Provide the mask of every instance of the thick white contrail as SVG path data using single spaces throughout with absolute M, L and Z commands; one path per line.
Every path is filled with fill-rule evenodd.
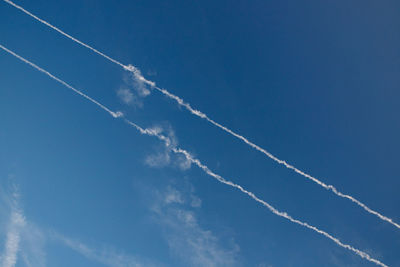
M 75 42 L 89 49 L 99 55 L 133 73 L 135 78 L 157 90 L 169 98 L 175 100 L 178 104 L 186 109 L 191 113 L 201 118 L 206 120 L 210 123 L 235 137 L 239 139 L 251 147 L 262 153 L 269 158 L 291 170 L 316 183 L 320 186 L 331 191 L 338 196 L 349 200 L 361 207 L 369 213 L 374 215 L 400 229 L 400 224 L 396 223 L 390 218 L 370 208 L 365 204 L 350 195 L 341 192 L 332 185 L 326 184 L 318 179 L 296 168 L 285 161 L 278 158 L 263 148 L 253 143 L 243 136 L 222 125 L 210 118 L 204 113 L 191 107 L 191 105 L 183 100 L 183 99 L 171 93 L 165 89 L 158 87 L 155 82 L 145 79 L 141 74 L 138 68 L 132 65 L 125 65 L 101 52 L 87 44 L 73 37 L 46 21 L 38 17 L 20 6 L 9 0 L 2 0 L 40 22 Z
M 337 238 L 322 230 L 292 217 L 286 213 L 278 210 L 268 203 L 258 197 L 253 193 L 243 188 L 243 187 L 228 180 L 210 170 L 207 166 L 201 163 L 201 161 L 195 158 L 187 151 L 178 147 L 172 147 L 172 152 L 179 154 L 183 154 L 186 158 L 188 160 L 197 166 L 210 176 L 222 183 L 237 189 L 251 197 L 254 200 L 266 207 L 274 214 L 284 218 L 294 223 L 298 224 L 326 237 L 341 247 L 345 248 L 353 252 L 359 256 L 382 267 L 387 267 L 389 266 L 376 259 L 371 257 L 370 255 L 350 245 L 343 243 Z M 72 86 L 53 75 L 49 72 L 43 69 L 0 44 L 0 48 L 41 72 L 65 86 L 109 113 L 114 118 L 124 118 L 125 122 L 132 126 L 143 135 L 154 136 L 163 142 L 168 147 L 172 146 L 171 140 L 163 135 L 159 131 L 152 129 L 146 129 L 141 127 L 135 123 L 125 118 L 123 113 L 119 112 L 114 112 L 109 109 L 92 98 L 88 96 Z

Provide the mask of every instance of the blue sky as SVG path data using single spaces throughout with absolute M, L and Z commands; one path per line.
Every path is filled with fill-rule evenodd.
M 372 1 L 309 1 L 305 2 L 227 1 L 37 1 L 16 2 L 74 36 L 126 64 L 134 64 L 145 77 L 181 97 L 214 119 L 290 163 L 366 203 L 370 207 L 399 222 L 399 166 L 397 152 L 400 148 L 399 104 L 400 32 L 399 3 L 395 1 L 376 2 Z M 2 51 L 0 55 L 0 193 L 0 226 L 1 264 L 11 266 L 353 266 L 376 266 L 309 230 L 276 216 L 247 196 L 216 181 L 180 156 L 175 155 L 157 139 L 142 135 L 121 120 L 116 119 L 66 88 Z M 275 207 L 322 229 L 391 266 L 400 266 L 398 229 L 274 162 L 230 135 L 191 114 L 155 90 L 138 84 L 130 73 L 65 38 L 2 1 L 0 5 L 0 43 L 49 71 L 114 110 L 122 111 L 128 119 L 146 128 L 158 129 L 217 173 L 246 188 Z

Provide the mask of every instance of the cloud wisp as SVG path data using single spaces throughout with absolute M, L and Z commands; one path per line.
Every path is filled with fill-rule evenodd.
M 199 160 L 195 158 L 187 151 L 178 147 L 173 146 L 171 150 L 175 153 L 184 155 L 187 159 L 201 169 L 207 174 L 221 183 L 237 189 L 270 210 L 274 214 L 284 218 L 296 224 L 300 225 L 326 237 L 338 245 L 351 251 L 363 258 L 380 266 L 386 267 L 387 265 L 372 257 L 368 254 L 347 244 L 343 243 L 337 238 L 322 230 L 305 222 L 299 220 L 292 217 L 286 213 L 278 210 L 263 200 L 259 198 L 253 193 L 245 189 L 241 186 L 232 182 L 213 172 Z M 153 136 L 157 138 L 165 144 L 165 146 L 170 147 L 173 145 L 172 141 L 167 137 L 163 135 L 156 129 L 145 129 L 124 117 L 124 114 L 112 111 L 92 98 L 80 91 L 43 69 L 12 51 L 0 45 L 0 48 L 34 68 L 67 87 L 109 113 L 114 118 L 123 118 L 123 120 L 144 135 Z
M 199 222 L 195 207 L 191 206 L 190 199 L 195 196 L 191 191 L 187 193 L 170 186 L 168 186 L 166 192 L 157 194 L 154 198 L 155 202 L 153 205 L 152 210 L 156 216 L 155 221 L 162 226 L 167 243 L 171 251 L 184 262 L 189 266 L 239 266 L 238 261 L 239 246 L 235 243 L 233 239 L 225 240 L 221 240 L 212 230 L 204 228 Z
M 67 247 L 80 254 L 86 258 L 91 261 L 97 262 L 103 265 L 113 267 L 133 267 L 150 266 L 154 266 L 151 262 L 141 262 L 136 258 L 132 256 L 117 252 L 113 249 L 108 247 L 100 250 L 92 248 L 81 242 L 77 240 L 69 238 L 54 231 L 50 233 L 50 238 L 61 243 Z
M 172 149 L 178 145 L 178 141 L 172 127 L 168 125 L 164 127 L 159 125 L 155 125 L 148 130 L 156 132 L 160 134 L 165 133 L 170 141 L 169 145 L 164 147 L 160 150 L 152 154 L 147 155 L 145 160 L 145 164 L 151 167 L 158 168 L 162 168 L 171 165 L 183 171 L 189 170 L 191 166 L 191 162 L 181 155 L 173 153 Z
M 19 201 L 20 195 L 17 186 L 13 185 L 12 191 L 4 190 L 0 188 L 1 197 L 0 204 L 5 212 L 9 213 L 9 218 L 7 223 L 0 230 L 5 236 L 4 248 L 2 253 L 0 256 L 0 266 L 5 267 L 13 267 L 22 262 L 29 267 L 33 266 L 37 267 L 41 267 L 45 266 L 46 258 L 43 250 L 44 240 L 43 236 L 39 229 L 34 225 L 27 221 L 24 215 L 23 209 L 20 206 Z
M 121 100 L 122 102 L 126 104 L 130 104 L 134 102 L 134 96 L 132 92 L 127 88 L 121 88 L 117 90 L 117 95 Z
M 136 72 L 132 72 L 124 73 L 123 78 L 124 83 L 116 92 L 118 97 L 122 103 L 135 107 L 139 107 L 139 108 L 143 107 L 143 102 L 142 100 L 150 94 L 150 90 L 146 84 L 137 78 L 143 75 L 141 73 L 138 69 Z
M 92 248 L 77 240 L 67 237 L 52 230 L 44 230 L 36 226 L 25 217 L 23 210 L 20 206 L 19 201 L 20 197 L 15 185 L 12 194 L 0 187 L 0 203 L 1 211 L 6 210 L 9 214 L 9 218 L 7 223 L 0 230 L 2 236 L 4 231 L 5 240 L 3 252 L 0 255 L 0 267 L 11 267 L 20 266 L 35 267 L 42 267 L 46 266 L 46 254 L 43 249 L 44 245 L 48 241 L 56 241 L 82 255 L 89 260 L 100 263 L 105 266 L 120 267 L 162 266 L 162 265 L 153 263 L 153 261 L 145 260 L 131 255 L 116 251 L 113 247 L 108 246 L 104 246 L 100 249 Z
M 339 197 L 349 200 L 365 210 L 366 211 L 382 220 L 388 222 L 400 230 L 400 225 L 387 216 L 383 215 L 377 211 L 372 209 L 365 204 L 354 197 L 348 194 L 343 193 L 333 186 L 325 183 L 313 176 L 278 158 L 263 148 L 250 141 L 245 137 L 239 134 L 215 121 L 202 112 L 194 108 L 188 103 L 181 98 L 164 89 L 157 86 L 155 82 L 148 80 L 143 76 L 138 68 L 130 64 L 129 65 L 125 65 L 118 61 L 110 57 L 89 45 L 73 37 L 46 21 L 38 17 L 20 6 L 9 0 L 2 0 L 18 9 L 24 13 L 54 30 L 73 41 L 87 48 L 93 52 L 120 66 L 124 69 L 133 73 L 133 77 L 140 86 L 147 85 L 163 94 L 167 97 L 177 102 L 179 106 L 183 107 L 189 111 L 189 112 L 198 117 L 204 119 L 213 125 L 237 138 L 254 149 L 260 152 L 277 163 L 312 181 L 325 189 L 332 192 Z M 107 111 L 112 115 L 118 117 L 121 113 L 114 113 L 109 110 Z
M 11 214 L 9 223 L 7 229 L 5 245 L 3 254 L 1 258 L 1 262 L 2 262 L 1 266 L 8 267 L 12 267 L 16 265 L 17 261 L 17 257 L 20 247 L 19 249 L 21 238 L 21 230 L 25 227 L 26 223 L 25 218 L 21 210 L 18 206 L 18 195 L 15 191 L 13 194 L 13 198 L 11 201 Z

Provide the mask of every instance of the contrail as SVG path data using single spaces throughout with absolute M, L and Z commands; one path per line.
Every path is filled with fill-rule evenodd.
M 31 62 L 20 56 L 19 55 L 0 44 L 0 48 L 19 59 L 25 63 L 31 66 L 37 70 L 45 74 L 51 78 L 77 93 L 91 102 L 95 104 L 107 112 L 115 118 L 117 118 L 123 116 L 123 115 L 120 111 L 114 112 L 112 111 L 97 101 L 75 88 L 58 78 L 47 71 L 41 68 L 35 64 Z
M 256 150 L 262 153 L 269 158 L 291 170 L 314 182 L 327 190 L 331 191 L 338 196 L 347 199 L 351 201 L 370 213 L 400 229 L 400 224 L 396 223 L 390 218 L 370 208 L 365 204 L 350 195 L 343 193 L 336 189 L 333 185 L 329 185 L 291 165 L 285 161 L 278 158 L 263 148 L 250 141 L 243 136 L 222 125 L 210 118 L 204 113 L 191 107 L 191 105 L 183 100 L 183 99 L 171 93 L 165 89 L 158 87 L 155 82 L 145 79 L 141 74 L 138 68 L 132 65 L 125 65 L 101 52 L 87 44 L 73 37 L 46 21 L 38 17 L 20 6 L 9 0 L 2 0 L 4 1 L 40 22 L 75 42 L 89 49 L 97 54 L 118 65 L 124 69 L 133 73 L 136 79 L 150 86 L 163 94 L 169 98 L 175 100 L 178 104 L 186 109 L 191 113 L 205 120 L 224 131 L 239 139 Z
M 68 34 L 56 27 L 52 25 L 44 20 L 41 19 L 20 6 L 11 1 L 7 0 L 3 0 L 7 3 L 18 9 L 28 15 L 40 22 L 51 28 L 56 31 L 75 42 L 89 49 L 116 64 L 120 65 L 121 67 L 125 67 L 124 65 L 116 60 L 115 60 L 101 52 L 86 44 Z
M 324 236 L 343 248 L 345 248 L 353 252 L 362 258 L 383 267 L 387 267 L 389 266 L 376 259 L 371 257 L 369 254 L 353 247 L 353 246 L 343 243 L 337 238 L 322 230 L 292 217 L 287 213 L 278 210 L 268 203 L 258 197 L 253 193 L 243 188 L 243 187 L 228 180 L 210 170 L 207 166 L 201 163 L 201 161 L 195 158 L 187 151 L 178 147 L 172 147 L 172 152 L 179 154 L 183 154 L 186 158 L 188 160 L 200 168 L 207 174 L 221 183 L 237 189 L 244 193 L 270 210 L 274 214 L 284 218 L 296 224 L 300 225 L 316 232 Z M 132 126 L 143 135 L 154 136 L 163 142 L 168 148 L 172 144 L 170 139 L 161 134 L 157 131 L 153 129 L 146 129 L 141 127 L 137 124 L 125 118 L 123 113 L 119 112 L 114 112 L 109 109 L 92 98 L 88 96 L 72 86 L 53 75 L 49 72 L 43 69 L 0 44 L 0 48 L 41 72 L 70 89 L 81 96 L 85 98 L 110 114 L 114 118 L 124 118 L 125 122 Z

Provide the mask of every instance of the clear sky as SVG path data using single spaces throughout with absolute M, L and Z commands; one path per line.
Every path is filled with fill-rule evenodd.
M 400 22 L 399 1 L 120 1 L 79 0 L 37 1 L 18 0 L 18 4 L 124 64 L 133 64 L 141 70 L 143 76 L 182 98 L 214 119 L 295 166 L 355 197 L 396 222 L 400 222 L 399 165 L 400 135 Z M 142 135 L 122 120 L 114 118 L 80 96 L 1 50 L 0 61 L 0 265 L 7 266 L 258 266 L 376 266 L 318 234 L 277 216 L 244 194 L 218 182 L 167 148 L 156 138 Z M 155 90 L 137 83 L 132 74 L 44 26 L 6 3 L 0 0 L 0 44 L 37 64 L 115 111 L 122 111 L 128 119 L 146 128 L 158 129 L 217 173 L 244 187 L 275 207 L 324 230 L 390 266 L 400 266 L 400 230 L 276 163 L 237 139 L 191 114 Z

